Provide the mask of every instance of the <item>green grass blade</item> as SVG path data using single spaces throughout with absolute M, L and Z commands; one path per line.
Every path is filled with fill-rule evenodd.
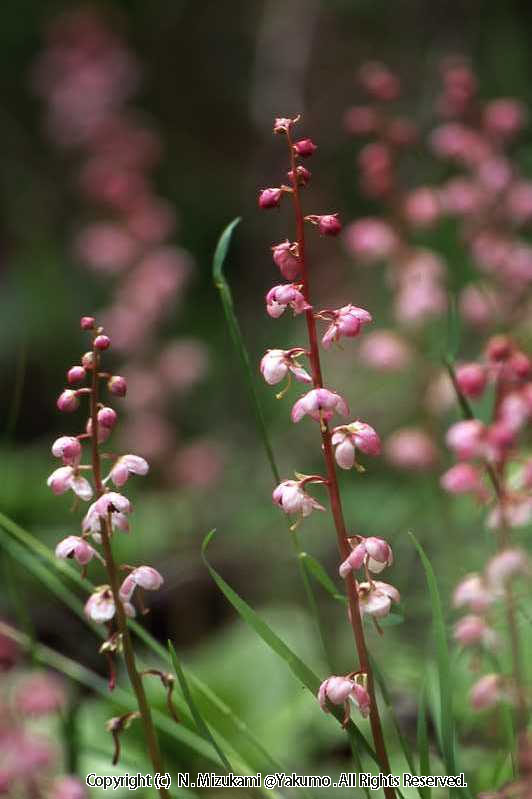
M 279 657 L 285 661 L 294 675 L 315 698 L 321 682 L 317 675 L 305 664 L 271 628 L 231 587 L 211 565 L 206 557 L 206 551 L 215 533 L 214 529 L 205 537 L 202 547 L 202 557 L 211 576 L 223 594 L 233 606 L 240 616 Z M 349 727 L 356 739 L 356 744 L 378 764 L 378 760 L 375 753 L 355 724 L 351 720 Z M 334 708 L 333 713 L 340 722 L 343 716 L 341 708 Z
M 347 605 L 347 596 L 339 592 L 336 586 L 321 563 L 313 556 L 306 552 L 300 552 L 299 557 L 306 566 L 309 574 L 324 588 L 326 592 L 330 594 L 332 598 Z
M 227 771 L 231 772 L 232 768 L 230 763 L 226 756 L 214 738 L 210 730 L 197 707 L 195 703 L 182 668 L 175 651 L 172 642 L 168 640 L 168 648 L 169 654 L 174 670 L 179 682 L 183 696 L 188 706 L 197 728 L 198 732 L 205 740 L 211 744 L 220 759 L 220 761 Z
M 427 722 L 427 706 L 425 692 L 425 685 L 423 685 L 420 694 L 418 707 L 417 730 L 417 747 L 419 755 L 419 774 L 425 776 L 431 774 L 430 767 L 430 757 Z M 431 788 L 429 787 L 418 789 L 423 799 L 431 799 Z
M 455 739 L 455 731 L 452 702 L 453 698 L 450 661 L 445 624 L 440 596 L 433 568 L 424 550 L 413 533 L 408 532 L 417 550 L 423 566 L 429 593 L 432 611 L 433 630 L 438 678 L 439 700 L 439 717 L 437 721 L 442 757 L 449 775 L 457 774 Z M 451 789 L 450 795 L 456 794 L 466 796 L 471 796 L 469 789 Z

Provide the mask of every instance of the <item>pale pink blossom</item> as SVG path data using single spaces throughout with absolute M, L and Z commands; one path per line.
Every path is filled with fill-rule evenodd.
M 311 383 L 312 379 L 308 372 L 297 362 L 297 357 L 305 352 L 300 348 L 295 348 L 291 350 L 282 350 L 278 349 L 268 350 L 261 360 L 260 370 L 266 382 L 270 385 L 275 385 L 282 381 L 287 375 L 292 374 L 298 382 Z
M 532 497 L 511 497 L 505 502 L 503 510 L 498 502 L 488 516 L 486 525 L 490 529 L 496 529 L 500 527 L 503 522 L 511 527 L 519 527 L 528 526 L 532 521 Z
M 504 689 L 502 677 L 498 674 L 487 674 L 480 678 L 473 686 L 469 695 L 471 706 L 476 710 L 482 710 L 492 708 L 502 700 L 508 698 L 507 693 Z
M 410 364 L 412 357 L 412 351 L 408 343 L 394 332 L 386 330 L 377 330 L 366 335 L 361 339 L 359 350 L 359 357 L 367 366 L 380 371 L 400 371 Z
M 459 308 L 462 315 L 467 321 L 476 326 L 484 326 L 490 323 L 501 309 L 501 297 L 494 292 L 489 286 L 481 284 L 470 284 L 461 291 L 459 298 Z
M 357 336 L 365 324 L 372 322 L 371 314 L 364 309 L 349 304 L 337 310 L 322 312 L 322 317 L 330 321 L 330 324 L 322 338 L 322 344 L 325 349 L 329 349 L 334 342 L 338 342 L 343 337 L 347 337 L 351 338 Z
M 358 585 L 358 589 L 360 609 L 362 614 L 369 615 L 378 618 L 386 617 L 391 611 L 392 603 L 400 603 L 400 592 L 394 587 L 384 582 L 377 581 L 370 582 L 363 582 Z
M 347 226 L 344 234 L 344 238 L 347 249 L 352 255 L 363 263 L 370 264 L 387 259 L 392 256 L 398 245 L 398 239 L 393 229 L 388 223 L 377 218 L 368 217 L 354 222 Z
M 125 227 L 113 222 L 99 222 L 87 226 L 78 235 L 75 245 L 78 256 L 89 266 L 95 270 L 110 273 L 116 273 L 121 271 L 131 264 L 138 252 L 138 244 Z
M 324 422 L 330 420 L 335 412 L 346 417 L 349 413 L 349 409 L 345 399 L 336 393 L 324 388 L 313 389 L 296 401 L 292 409 L 291 416 L 293 422 L 297 423 L 306 415 L 319 422 Z
M 290 307 L 295 315 L 305 312 L 313 307 L 308 304 L 302 292 L 302 286 L 299 284 L 284 284 L 273 287 L 266 295 L 266 309 L 268 314 L 273 318 L 278 318 L 283 314 L 287 307 Z
M 438 459 L 438 451 L 433 440 L 427 432 L 419 428 L 401 428 L 390 435 L 385 443 L 385 453 L 387 460 L 397 468 L 411 470 L 424 470 L 435 465 Z
M 456 623 L 453 634 L 455 639 L 460 645 L 465 647 L 475 645 L 481 645 L 491 649 L 496 644 L 498 639 L 496 634 L 483 617 L 474 614 L 470 614 L 465 616 Z
M 280 270 L 284 278 L 292 282 L 299 274 L 301 267 L 297 252 L 297 243 L 293 243 L 286 239 L 286 240 L 272 247 L 273 260 Z
M 101 529 L 101 519 L 106 518 L 110 513 L 112 527 L 127 532 L 129 528 L 127 516 L 131 511 L 131 505 L 128 499 L 120 494 L 115 492 L 107 492 L 90 505 L 82 523 L 82 528 L 83 532 L 90 532 L 98 541 Z
M 359 538 L 358 542 L 350 554 L 341 564 L 339 568 L 339 573 L 341 577 L 345 579 L 349 573 L 358 571 L 365 564 L 369 570 L 374 573 L 379 573 L 393 563 L 393 555 L 391 547 L 384 539 L 376 537 L 370 537 L 366 538 Z
M 148 462 L 142 457 L 131 454 L 127 454 L 120 457 L 113 466 L 109 474 L 109 477 L 115 485 L 119 488 L 125 484 L 131 474 L 141 475 L 143 476 L 147 474 L 149 470 Z
M 474 493 L 482 497 L 486 494 L 479 471 L 473 465 L 466 463 L 459 463 L 452 467 L 442 475 L 440 482 L 443 488 L 450 493 L 456 494 L 469 493 Z
M 459 366 L 456 371 L 456 381 L 461 392 L 467 397 L 472 398 L 479 398 L 483 393 L 487 383 L 487 373 L 485 367 L 477 363 L 467 363 Z
M 505 422 L 512 431 L 518 432 L 526 423 L 532 414 L 532 409 L 525 394 L 516 391 L 508 394 L 503 398 L 499 406 L 499 419 Z
M 454 423 L 448 430 L 446 436 L 446 443 L 458 459 L 465 460 L 481 456 L 484 452 L 483 443 L 486 431 L 485 425 L 480 421 L 476 419 L 470 419 Z
M 69 389 L 65 389 L 57 399 L 57 407 L 60 411 L 65 412 L 72 412 L 76 411 L 79 407 L 79 399 L 76 391 Z
M 158 590 L 162 585 L 164 581 L 162 576 L 155 568 L 148 566 L 141 566 L 132 570 L 123 582 L 120 588 L 119 594 L 122 601 L 126 602 L 130 600 L 137 586 L 146 590 Z
M 85 565 L 97 554 L 93 547 L 83 538 L 76 536 L 68 536 L 57 544 L 55 551 L 56 556 L 62 559 L 73 558 L 81 565 Z
M 496 599 L 496 595 L 492 589 L 486 583 L 483 577 L 476 573 L 470 573 L 463 578 L 457 586 L 453 595 L 453 603 L 455 607 L 467 606 L 476 613 L 484 613 Z
M 108 585 L 97 587 L 85 604 L 85 613 L 90 620 L 99 623 L 105 623 L 109 621 L 114 617 L 116 609 L 112 591 Z M 124 610 L 127 616 L 132 617 L 135 615 L 135 608 L 127 601 L 123 601 Z
M 308 516 L 315 510 L 325 511 L 325 508 L 306 492 L 300 480 L 284 480 L 274 490 L 272 496 L 273 502 L 281 508 L 286 514 L 293 515 L 301 515 L 303 518 Z
M 54 494 L 59 495 L 71 490 L 80 498 L 86 501 L 90 500 L 93 495 L 93 490 L 89 481 L 78 473 L 74 467 L 70 466 L 64 466 L 55 470 L 49 477 L 46 484 L 51 488 Z
M 65 688 L 62 682 L 52 674 L 44 673 L 35 673 L 21 680 L 16 687 L 15 702 L 17 708 L 23 715 L 34 716 L 48 715 L 60 711 L 66 704 Z
M 64 465 L 77 466 L 80 462 L 82 451 L 82 447 L 80 441 L 76 438 L 72 436 L 61 436 L 53 443 L 51 451 L 54 456 L 58 458 L 62 458 Z
M 368 717 L 370 709 L 370 697 L 366 687 L 355 680 L 348 677 L 332 676 L 321 683 L 318 693 L 318 701 L 323 711 L 328 713 L 327 700 L 336 705 L 344 705 L 346 713 L 344 724 L 349 718 L 349 700 L 353 700 L 363 717 Z
M 356 449 L 360 449 L 364 453 L 370 455 L 379 455 L 381 446 L 380 439 L 373 427 L 366 423 L 357 420 L 347 425 L 342 425 L 333 429 L 331 441 L 335 449 L 335 458 L 339 466 L 344 469 L 349 469 L 356 465 Z
M 496 590 L 500 590 L 506 583 L 514 577 L 528 574 L 530 570 L 530 563 L 526 553 L 522 549 L 507 549 L 500 552 L 489 561 L 486 567 L 486 577 L 488 584 Z
M 434 188 L 422 186 L 415 189 L 407 194 L 404 200 L 403 212 L 407 222 L 414 227 L 424 228 L 432 226 L 439 218 L 441 213 L 441 201 L 438 193 Z
M 406 324 L 420 324 L 430 317 L 442 314 L 447 306 L 447 296 L 445 291 L 439 283 L 431 279 L 425 279 L 415 283 L 406 283 L 396 295 L 395 304 L 395 315 L 399 322 Z

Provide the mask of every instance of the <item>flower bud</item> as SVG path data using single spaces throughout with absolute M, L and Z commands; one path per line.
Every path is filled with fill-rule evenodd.
M 92 351 L 87 351 L 82 357 L 81 361 L 82 365 L 86 370 L 90 370 L 93 368 L 94 356 Z
M 110 346 L 111 342 L 108 336 L 104 335 L 98 335 L 94 340 L 94 347 L 98 350 L 102 351 L 107 350 Z
M 76 384 L 82 382 L 86 376 L 86 372 L 83 366 L 73 366 L 68 370 L 67 375 L 67 381 L 71 384 Z
M 109 378 L 107 385 L 109 392 L 115 395 L 122 397 L 126 395 L 127 389 L 127 383 L 124 377 L 118 375 L 114 375 Z
M 99 410 L 97 415 L 98 423 L 104 427 L 111 429 L 114 427 L 117 421 L 118 417 L 116 413 L 112 408 L 108 407 L 104 407 Z
M 275 208 L 280 206 L 282 195 L 282 190 L 279 188 L 268 188 L 261 191 L 259 195 L 258 202 L 260 208 L 263 209 Z
M 479 472 L 471 465 L 467 463 L 459 463 L 452 467 L 442 476 L 440 481 L 443 488 L 450 493 L 456 494 L 467 493 L 472 493 L 483 494 L 483 486 Z
M 498 362 L 505 360 L 509 357 L 512 348 L 510 340 L 505 335 L 495 335 L 488 341 L 487 350 L 487 356 L 490 361 Z
M 486 371 L 482 365 L 475 363 L 469 363 L 459 366 L 456 372 L 456 378 L 459 389 L 466 397 L 473 398 L 477 398 L 481 396 L 486 386 L 487 378 Z
M 311 172 L 302 165 L 297 165 L 295 172 L 295 177 L 299 185 L 303 186 L 307 185 L 310 180 L 311 176 Z M 292 183 L 294 182 L 294 171 L 290 169 L 287 173 L 287 176 Z
M 57 402 L 57 406 L 60 411 L 65 412 L 73 412 L 77 410 L 79 406 L 79 400 L 77 395 L 75 391 L 69 389 L 65 389 L 58 398 Z
M 310 138 L 306 138 L 295 142 L 294 146 L 294 150 L 297 155 L 305 158 L 312 156 L 315 151 L 317 147 Z
M 319 215 L 310 215 L 304 218 L 313 224 L 316 224 L 321 235 L 336 236 L 339 234 L 342 229 L 342 225 L 338 217 L 337 213 L 333 214 Z
M 292 244 L 288 239 L 272 247 L 273 259 L 275 263 L 279 268 L 284 278 L 292 282 L 298 275 L 300 271 L 300 262 L 296 255 L 297 248 L 297 244 Z
M 70 436 L 62 436 L 56 439 L 52 447 L 52 454 L 58 458 L 62 458 L 65 465 L 77 465 L 80 460 L 82 449 L 81 443 L 77 438 Z
M 94 317 L 86 316 L 82 317 L 81 318 L 80 323 L 82 331 L 83 330 L 90 330 L 94 329 L 95 321 Z
M 517 378 L 524 379 L 530 375 L 531 369 L 531 359 L 524 353 L 517 351 L 510 357 L 508 365 L 510 369 Z
M 500 674 L 487 674 L 478 680 L 474 685 L 470 693 L 470 700 L 472 707 L 476 710 L 488 709 L 493 707 L 504 697 L 504 693 L 502 689 L 502 679 Z

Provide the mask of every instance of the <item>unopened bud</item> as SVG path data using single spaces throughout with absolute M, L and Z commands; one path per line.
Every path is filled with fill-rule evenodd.
M 57 406 L 60 411 L 65 412 L 72 412 L 78 409 L 79 405 L 79 400 L 77 395 L 75 391 L 69 389 L 65 389 L 58 398 L 57 402 Z
M 127 389 L 127 384 L 125 378 L 121 376 L 117 375 L 112 375 L 109 379 L 107 384 L 109 392 L 115 395 L 122 397 L 126 395 Z
M 312 156 L 315 151 L 317 147 L 310 138 L 306 138 L 295 142 L 294 147 L 295 152 L 300 156 L 305 158 Z
M 86 376 L 86 372 L 83 366 L 73 366 L 68 370 L 67 375 L 67 379 L 70 384 L 76 384 L 82 382 Z
M 260 208 L 265 209 L 279 207 L 281 202 L 282 192 L 281 188 L 268 188 L 261 191 L 259 195 L 258 202 Z
M 108 336 L 104 335 L 98 335 L 94 341 L 94 347 L 100 351 L 107 350 L 110 346 L 111 342 Z
M 117 421 L 118 417 L 116 413 L 112 408 L 108 407 L 104 407 L 99 410 L 97 416 L 99 424 L 109 429 L 113 428 Z
M 94 317 L 87 316 L 83 316 L 80 321 L 80 325 L 82 330 L 90 330 L 94 329 L 95 321 Z

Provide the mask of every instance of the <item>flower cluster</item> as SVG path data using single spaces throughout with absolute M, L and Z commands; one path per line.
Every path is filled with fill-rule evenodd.
M 208 352 L 199 340 L 186 338 L 161 343 L 161 328 L 169 311 L 178 306 L 193 270 L 191 257 L 171 242 L 177 224 L 172 206 L 158 195 L 152 173 L 162 158 L 163 145 L 158 133 L 130 104 L 141 81 L 141 67 L 127 45 L 95 9 L 79 9 L 60 16 L 50 27 L 46 48 L 34 66 L 34 87 L 46 104 L 46 129 L 56 145 L 75 155 L 79 163 L 75 186 L 89 210 L 90 218 L 79 223 L 74 245 L 76 257 L 109 285 L 113 282 L 113 297 L 109 306 L 100 315 L 113 339 L 114 347 L 127 355 L 126 376 L 133 391 L 126 419 L 124 439 L 143 450 L 171 481 L 199 482 L 194 459 L 189 458 L 190 473 L 183 469 L 183 458 L 174 439 L 174 425 L 169 422 L 171 407 L 205 376 L 208 366 Z M 212 477 L 219 472 L 219 459 L 214 446 L 210 447 Z M 199 480 L 206 478 L 207 470 L 200 470 Z
M 50 736 L 45 736 L 39 727 L 47 720 L 61 715 L 67 704 L 67 688 L 55 673 L 47 671 L 27 671 L 12 633 L 17 634 L 7 625 L 0 621 L 0 667 L 2 674 L 2 689 L 0 693 L 0 705 L 2 712 L 0 727 L 0 740 L 3 748 L 0 757 L 0 794 L 8 796 L 41 796 L 46 794 L 54 799 L 86 799 L 87 791 L 81 781 L 73 775 L 60 776 L 62 755 L 60 746 L 50 741 Z
M 340 575 L 345 579 L 349 601 L 349 614 L 355 637 L 361 670 L 343 676 L 331 676 L 321 684 L 318 695 L 319 704 L 327 713 L 330 705 L 342 705 L 345 711 L 343 723 L 348 724 L 352 702 L 364 717 L 371 714 L 373 729 L 380 729 L 380 719 L 374 696 L 373 679 L 362 626 L 362 614 L 380 618 L 390 612 L 392 602 L 399 602 L 399 594 L 393 586 L 373 580 L 372 573 L 378 573 L 393 562 L 391 547 L 382 538 L 347 537 L 338 487 L 335 463 L 343 469 L 364 471 L 357 459 L 358 452 L 372 456 L 380 454 L 380 440 L 378 434 L 368 423 L 357 420 L 330 429 L 329 424 L 335 416 L 348 417 L 350 413 L 348 403 L 342 395 L 323 384 L 317 324 L 324 322 L 326 326 L 321 336 L 321 346 L 326 351 L 343 340 L 358 337 L 373 318 L 368 311 L 351 303 L 338 308 L 315 309 L 310 299 L 309 276 L 305 252 L 305 223 L 314 226 L 322 236 L 337 236 L 343 228 L 337 213 L 303 215 L 300 194 L 310 183 L 311 173 L 300 161 L 314 155 L 317 148 L 311 138 L 293 140 L 297 118 L 276 118 L 273 132 L 285 136 L 288 144 L 290 167 L 287 173 L 288 183 L 261 190 L 257 203 L 261 209 L 278 208 L 287 198 L 292 200 L 296 221 L 297 239 L 293 241 L 286 239 L 272 247 L 273 261 L 287 282 L 273 287 L 266 295 L 266 311 L 274 320 L 290 308 L 294 315 L 304 315 L 308 334 L 308 346 L 268 350 L 261 361 L 261 372 L 266 382 L 272 386 L 293 375 L 298 382 L 311 383 L 312 387 L 292 404 L 291 421 L 297 424 L 306 417 L 318 423 L 327 472 L 326 476 L 294 474 L 296 479 L 283 480 L 273 491 L 273 501 L 284 513 L 298 517 L 291 530 L 315 510 L 326 510 L 306 489 L 310 484 L 322 485 L 327 488 L 334 519 L 341 558 Z M 383 772 L 389 770 L 386 752 L 377 735 L 376 744 Z M 360 583 L 354 576 L 363 567 L 365 580 Z M 300 362 L 308 358 L 308 371 Z M 290 384 L 277 397 L 283 398 Z

